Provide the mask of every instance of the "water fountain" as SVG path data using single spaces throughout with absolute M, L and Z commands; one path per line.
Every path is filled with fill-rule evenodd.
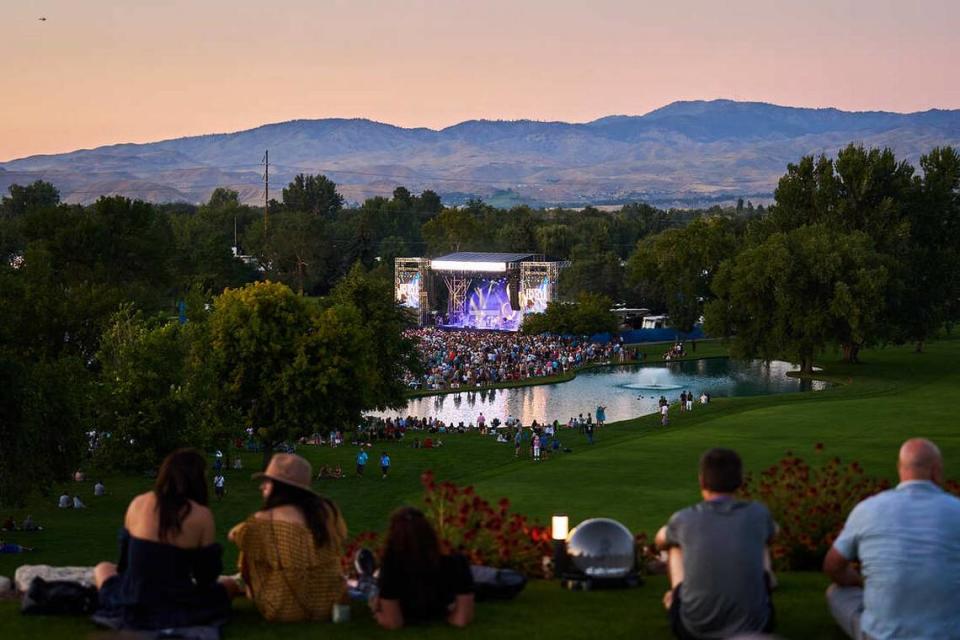
M 640 369 L 637 383 L 634 382 L 623 385 L 626 388 L 639 390 L 654 391 L 660 392 L 677 390 L 682 388 L 682 386 L 673 382 L 673 375 L 669 370 L 659 367 L 648 367 Z

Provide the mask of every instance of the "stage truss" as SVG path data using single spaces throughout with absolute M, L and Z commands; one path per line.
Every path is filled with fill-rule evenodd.
M 431 308 L 432 272 L 430 268 L 430 259 L 417 257 L 413 258 L 395 258 L 395 291 L 399 292 L 403 286 L 416 276 L 420 277 L 420 283 L 417 295 L 417 306 L 406 305 L 417 312 L 419 326 L 425 325 L 429 319 Z
M 520 267 L 520 291 L 522 295 L 537 288 L 546 280 L 547 286 L 546 297 L 547 301 L 554 301 L 558 299 L 558 283 L 561 270 L 570 266 L 570 261 L 555 261 L 549 262 L 540 261 L 536 262 L 521 262 Z M 525 307 L 525 301 L 521 299 L 521 305 Z
M 436 263 L 445 261 L 414 257 L 395 259 L 395 288 L 397 300 L 408 307 L 414 307 L 411 301 L 415 288 L 412 284 L 419 275 L 418 308 L 418 320 L 422 327 L 432 321 L 441 322 L 446 326 L 459 326 L 471 304 L 472 288 L 476 281 L 506 280 L 511 308 L 522 314 L 544 311 L 548 303 L 558 299 L 558 284 L 560 272 L 570 265 L 570 261 L 546 261 L 541 254 L 457 254 L 439 269 Z M 431 319 L 435 300 L 432 294 L 433 278 L 440 278 L 448 293 L 445 317 Z
M 474 275 L 463 272 L 444 272 L 440 276 L 447 288 L 448 292 L 447 313 L 448 317 L 460 312 L 465 308 L 470 285 Z

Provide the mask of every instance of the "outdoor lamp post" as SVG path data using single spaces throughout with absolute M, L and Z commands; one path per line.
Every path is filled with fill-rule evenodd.
M 553 551 L 554 573 L 556 577 L 561 578 L 566 568 L 566 540 L 569 530 L 569 517 L 565 514 L 556 514 L 552 516 L 551 527 L 551 531 L 553 542 Z

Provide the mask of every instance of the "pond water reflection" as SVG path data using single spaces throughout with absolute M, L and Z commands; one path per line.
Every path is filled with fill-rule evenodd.
M 404 412 L 390 411 L 374 414 L 384 416 L 407 415 L 437 418 L 449 423 L 475 423 L 480 411 L 490 420 L 497 417 L 503 420 L 509 415 L 519 418 L 523 424 L 556 420 L 564 423 L 571 417 L 580 414 L 594 413 L 598 405 L 605 405 L 608 423 L 656 412 L 660 395 L 664 395 L 672 402 L 677 400 L 683 391 L 690 391 L 698 398 L 703 391 L 714 397 L 746 396 L 824 390 L 830 383 L 796 379 L 785 374 L 797 368 L 789 362 L 742 361 L 724 358 L 698 360 L 637 366 L 620 366 L 581 371 L 574 380 L 564 383 L 498 390 L 478 390 L 412 399 Z

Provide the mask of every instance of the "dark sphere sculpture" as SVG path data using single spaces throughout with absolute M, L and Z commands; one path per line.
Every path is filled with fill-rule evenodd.
M 583 522 L 570 532 L 567 542 L 566 551 L 572 567 L 589 578 L 608 579 L 624 578 L 633 572 L 635 565 L 635 549 L 633 535 L 625 526 L 614 520 L 607 518 L 593 518 Z

